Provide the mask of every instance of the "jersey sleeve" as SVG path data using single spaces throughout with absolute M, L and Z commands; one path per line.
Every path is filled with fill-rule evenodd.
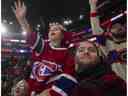
M 71 75 L 64 73 L 62 75 L 61 73 L 58 77 L 58 78 L 53 85 L 52 84 L 51 91 L 50 92 L 51 96 L 70 96 L 72 92 L 71 90 L 76 86 L 77 86 L 78 83 L 76 79 Z
M 44 42 L 45 42 L 41 35 L 39 33 L 35 32 L 30 32 L 28 35 L 27 39 L 28 45 L 29 43 L 30 48 L 38 53 L 42 52 L 44 47 Z
M 75 71 L 75 61 L 74 56 L 70 55 L 72 54 L 68 52 L 70 51 L 67 51 L 67 54 L 65 58 L 67 59 L 65 59 L 64 72 L 65 74 L 74 75 Z

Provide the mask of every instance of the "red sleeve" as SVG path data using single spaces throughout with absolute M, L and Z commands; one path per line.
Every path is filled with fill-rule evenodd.
M 72 75 L 74 75 L 75 71 L 75 63 L 74 56 L 73 56 L 68 52 L 66 56 L 64 68 L 64 73 Z
M 27 41 L 30 48 L 38 53 L 41 53 L 42 52 L 44 47 L 45 41 L 39 33 L 34 32 L 30 32 L 29 34 L 28 32 L 28 36 Z
M 35 32 L 28 32 L 27 39 L 27 43 L 28 43 L 30 47 L 34 45 L 37 39 L 37 33 Z

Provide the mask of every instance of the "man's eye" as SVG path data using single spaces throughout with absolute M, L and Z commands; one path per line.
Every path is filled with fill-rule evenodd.
M 97 51 L 96 48 L 89 48 L 87 49 L 91 52 L 96 52 Z
M 80 52 L 81 52 L 85 51 L 82 49 L 77 50 Z

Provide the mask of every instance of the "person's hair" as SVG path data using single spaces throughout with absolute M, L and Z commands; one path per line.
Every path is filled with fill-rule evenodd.
M 67 31 L 66 30 L 65 26 L 61 23 L 59 22 L 50 22 L 49 24 L 49 28 L 51 26 L 57 26 L 58 24 L 58 26 L 61 30 L 63 32 Z
M 105 54 L 103 52 L 100 47 L 99 47 L 93 42 L 94 43 L 91 42 L 95 47 L 97 51 L 97 55 L 100 59 L 100 63 L 101 63 L 105 62 L 106 58 Z

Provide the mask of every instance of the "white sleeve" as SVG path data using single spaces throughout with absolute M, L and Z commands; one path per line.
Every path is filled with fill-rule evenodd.
M 96 35 L 101 34 L 105 31 L 101 28 L 100 24 L 99 17 L 90 17 L 91 22 L 91 26 L 93 34 Z

